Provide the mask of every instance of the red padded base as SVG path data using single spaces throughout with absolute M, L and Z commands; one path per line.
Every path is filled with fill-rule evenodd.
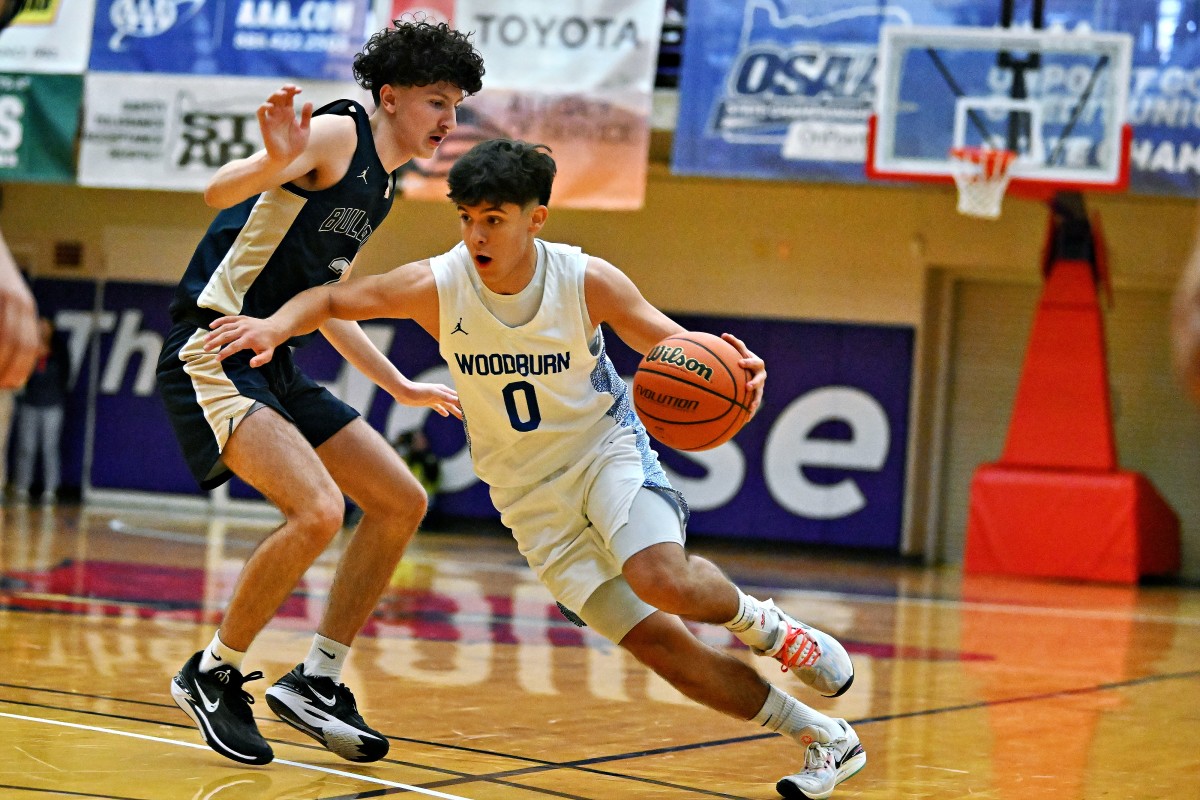
M 1142 474 L 1127 471 L 1086 472 L 984 464 L 972 478 L 964 570 L 971 574 L 1003 574 L 1135 583 L 1144 575 L 1163 575 L 1177 572 L 1180 564 L 1180 525 L 1179 518 Z

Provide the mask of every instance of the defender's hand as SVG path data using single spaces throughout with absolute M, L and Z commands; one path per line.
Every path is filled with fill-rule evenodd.
M 249 362 L 251 367 L 261 367 L 272 359 L 275 347 L 286 338 L 277 333 L 267 320 L 238 315 L 221 317 L 211 323 L 212 332 L 206 335 L 203 348 L 207 352 L 218 351 L 217 358 L 222 361 L 235 353 L 248 349 L 256 353 Z
M 280 164 L 288 164 L 302 153 L 308 144 L 313 107 L 312 103 L 305 103 L 301 110 L 301 116 L 297 120 L 293 98 L 302 91 L 298 86 L 288 84 L 270 95 L 266 101 L 256 110 L 266 153 L 271 160 Z
M 456 391 L 450 387 L 440 384 L 408 382 L 402 390 L 393 395 L 396 401 L 404 405 L 419 407 L 429 407 L 443 417 L 452 415 L 459 419 L 463 416 Z

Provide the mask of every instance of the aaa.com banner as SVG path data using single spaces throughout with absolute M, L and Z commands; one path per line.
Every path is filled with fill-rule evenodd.
M 77 75 L 0 73 L 0 181 L 70 182 L 75 176 L 74 155 L 82 92 L 82 77 Z
M 504 136 L 548 144 L 558 164 L 553 201 L 556 207 L 635 209 L 643 204 L 648 162 L 653 83 L 665 4 L 662 0 L 456 0 L 450 21 L 458 29 L 474 32 L 472 40 L 485 59 L 484 90 L 466 100 L 460 110 L 459 128 L 449 136 L 433 159 L 414 161 L 402 180 L 405 197 L 445 201 L 445 176 L 457 156 L 482 139 Z M 402 0 L 391 7 L 396 16 L 427 4 Z
M 0 71 L 72 74 L 82 74 L 86 65 L 93 20 L 94 0 L 28 0 L 26 7 L 0 36 Z
M 689 0 L 680 89 L 680 111 L 674 138 L 673 171 L 686 174 L 865 183 L 866 124 L 874 106 L 879 28 L 884 25 L 992 26 L 998 24 L 1000 4 L 970 0 L 869 2 L 860 0 Z M 1060 0 L 1047 6 L 1045 23 L 1130 33 L 1135 43 L 1128 118 L 1133 126 L 1131 192 L 1200 196 L 1200 5 L 1193 3 L 1166 4 L 1141 0 Z
M 691 329 L 736 333 L 767 361 L 770 374 L 766 405 L 732 441 L 710 451 L 686 454 L 659 449 L 671 479 L 693 508 L 689 534 L 845 545 L 895 551 L 899 547 L 904 496 L 913 344 L 912 328 L 831 323 L 679 316 L 680 323 Z M 89 392 L 95 403 L 95 432 L 91 484 L 97 488 L 198 494 L 155 390 L 154 365 L 170 323 L 167 310 L 174 287 L 127 283 L 107 283 L 97 311 L 95 287 L 88 282 L 38 281 L 39 304 L 67 337 L 75 373 L 64 445 L 64 485 L 79 486 Z M 301 368 L 355 408 L 392 442 L 403 432 L 422 429 L 443 461 L 439 510 L 449 515 L 495 519 L 486 488 L 473 475 L 462 423 L 421 408 L 401 406 L 350 366 L 321 338 L 296 352 Z M 369 337 L 413 380 L 448 383 L 450 378 L 433 339 L 411 321 L 378 320 L 362 324 Z M 630 379 L 639 357 L 611 335 L 607 347 L 620 373 Z M 254 497 L 250 488 L 236 482 L 230 493 L 236 497 Z M 87 355 L 94 336 L 100 350 L 95 363 Z M 138 441 L 138 447 L 111 447 L 106 443 Z
M 366 40 L 369 0 L 227 0 L 218 3 L 201 0 L 97 0 L 89 68 L 93 71 L 255 76 L 350 80 L 352 58 Z
M 246 157 L 263 146 L 255 110 L 280 84 L 275 80 L 259 78 L 205 78 L 190 76 L 163 76 L 92 73 L 86 77 L 86 101 L 80 149 L 79 184 L 87 186 L 147 189 L 202 190 L 216 170 L 231 159 Z M 342 97 L 353 97 L 370 102 L 355 84 L 319 81 L 304 81 L 299 101 L 312 101 L 315 107 Z

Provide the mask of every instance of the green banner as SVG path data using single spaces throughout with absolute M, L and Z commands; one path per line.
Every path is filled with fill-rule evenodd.
M 0 73 L 0 182 L 14 181 L 66 183 L 75 180 L 75 144 L 79 122 L 82 94 L 82 75 Z

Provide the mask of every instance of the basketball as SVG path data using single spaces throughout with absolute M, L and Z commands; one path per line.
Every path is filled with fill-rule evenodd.
M 660 443 L 677 450 L 698 451 L 716 447 L 732 438 L 749 419 L 748 372 L 737 364 L 742 357 L 734 346 L 717 336 L 701 332 L 683 332 L 668 337 L 657 344 L 643 357 L 634 376 L 633 393 L 635 410 L 650 434 Z

